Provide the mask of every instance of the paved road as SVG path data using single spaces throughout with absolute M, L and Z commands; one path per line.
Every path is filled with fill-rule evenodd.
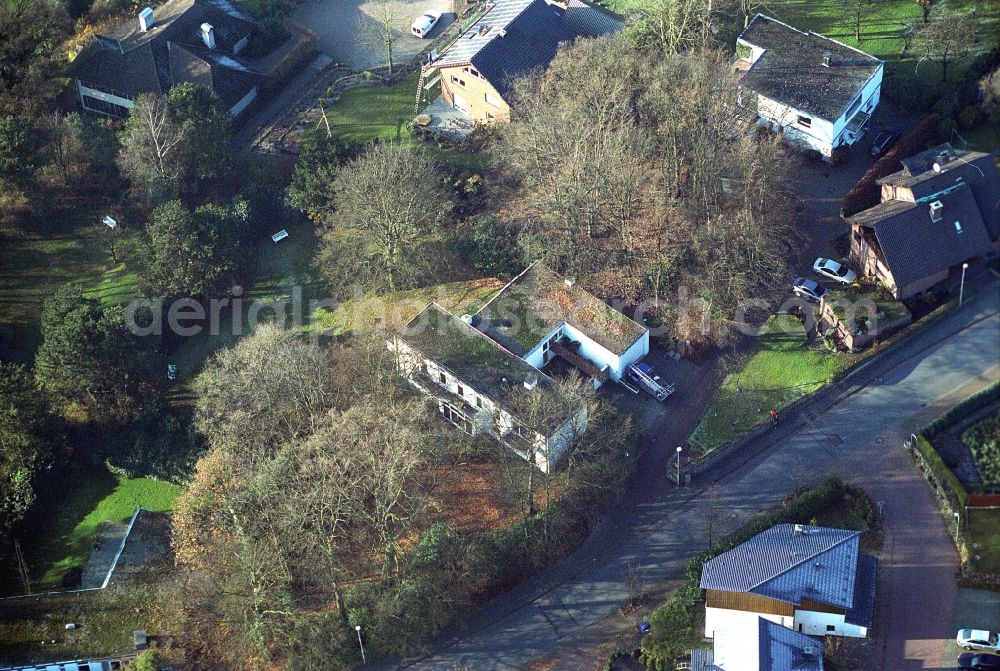
M 1000 377 L 1000 297 L 995 284 L 954 313 L 914 336 L 903 348 L 866 373 L 882 381 L 859 390 L 804 423 L 759 458 L 728 475 L 705 492 L 657 486 L 650 496 L 622 501 L 634 523 L 600 527 L 584 547 L 562 564 L 483 610 L 461 635 L 438 645 L 436 654 L 409 664 L 405 668 L 445 670 L 463 666 L 478 670 L 527 669 L 532 661 L 547 660 L 553 669 L 585 668 L 566 651 L 605 638 L 618 627 L 617 607 L 627 599 L 626 575 L 637 575 L 641 588 L 651 587 L 678 576 L 685 558 L 709 545 L 709 532 L 719 537 L 781 500 L 790 491 L 833 473 L 868 487 L 896 518 L 890 524 L 890 557 L 882 577 L 893 603 L 888 621 L 882 624 L 884 669 L 939 668 L 951 615 L 943 613 L 940 598 L 954 600 L 947 583 L 954 570 L 954 559 L 944 547 L 914 471 L 900 448 L 900 438 L 958 400 L 963 395 Z

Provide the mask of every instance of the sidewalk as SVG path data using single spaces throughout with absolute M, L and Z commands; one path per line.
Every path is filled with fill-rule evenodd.
M 884 463 L 885 473 L 875 467 L 884 458 L 901 459 L 904 455 L 891 431 L 907 433 L 920 425 L 923 414 L 935 412 L 951 401 L 955 390 L 967 385 L 981 388 L 1000 374 L 995 365 L 1000 356 L 998 297 L 995 287 L 969 300 L 963 308 L 950 314 L 840 383 L 840 394 L 810 408 L 804 406 L 777 431 L 762 437 L 766 444 L 745 462 L 730 463 L 731 470 L 706 492 L 662 486 L 655 497 L 637 502 L 629 512 L 630 527 L 597 530 L 587 544 L 565 561 L 474 615 L 463 631 L 436 643 L 438 654 L 404 664 L 404 668 L 447 669 L 463 664 L 478 670 L 524 668 L 534 660 L 556 660 L 551 668 L 579 668 L 565 651 L 596 644 L 622 630 L 616 608 L 628 597 L 624 579 L 632 568 L 638 568 L 640 589 L 648 589 L 679 575 L 686 557 L 707 547 L 710 526 L 716 539 L 773 505 L 796 488 L 835 473 L 851 479 L 866 476 L 877 482 L 902 482 L 896 474 L 915 469 L 903 461 Z M 880 379 L 873 387 L 865 384 Z

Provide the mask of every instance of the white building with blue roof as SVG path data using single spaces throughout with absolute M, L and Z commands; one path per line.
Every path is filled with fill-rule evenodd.
M 860 532 L 804 525 L 782 524 L 773 527 L 704 563 L 700 586 L 706 590 L 706 637 L 714 637 L 718 631 L 755 622 L 760 617 L 803 634 L 866 637 L 873 623 L 875 583 L 877 564 L 874 558 L 860 553 Z
M 823 644 L 822 640 L 791 630 L 764 618 L 758 617 L 718 632 L 713 642 L 713 650 L 692 650 L 690 671 L 824 671 Z

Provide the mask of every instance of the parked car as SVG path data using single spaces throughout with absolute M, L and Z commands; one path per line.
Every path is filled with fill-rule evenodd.
M 792 287 L 794 294 L 807 300 L 813 302 L 819 302 L 823 295 L 827 293 L 828 289 L 820 285 L 813 280 L 799 277 L 794 280 Z
M 896 129 L 888 128 L 878 133 L 873 142 L 870 149 L 870 155 L 877 158 L 883 155 L 895 144 L 899 137 L 899 133 Z
M 962 629 L 957 632 L 956 639 L 958 646 L 962 647 L 966 650 L 978 650 L 994 652 L 1000 651 L 1000 637 L 997 633 L 984 630 L 970 629 Z
M 858 274 L 845 265 L 831 259 L 821 258 L 817 258 L 813 266 L 814 272 L 834 281 L 846 284 L 851 284 L 858 278 Z
M 411 25 L 411 33 L 418 38 L 423 38 L 428 35 L 441 18 L 442 14 L 441 11 L 431 10 L 416 18 Z
M 958 667 L 963 670 L 980 671 L 990 671 L 1000 669 L 1000 656 L 980 653 L 963 653 L 958 658 Z

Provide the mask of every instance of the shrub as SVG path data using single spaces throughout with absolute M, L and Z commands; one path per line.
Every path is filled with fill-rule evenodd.
M 964 432 L 961 437 L 963 443 L 968 447 L 974 458 L 978 472 L 983 484 L 987 486 L 993 486 L 1000 485 L 1000 410 L 981 420 Z
M 941 114 L 933 113 L 925 117 L 897 142 L 895 146 L 874 164 L 844 198 L 842 205 L 843 216 L 850 216 L 878 204 L 881 192 L 877 180 L 899 170 L 900 160 L 918 153 L 935 137 L 941 118 Z
M 134 671 L 158 671 L 161 667 L 161 659 L 159 653 L 154 650 L 148 649 L 141 652 L 136 658 L 134 664 Z

